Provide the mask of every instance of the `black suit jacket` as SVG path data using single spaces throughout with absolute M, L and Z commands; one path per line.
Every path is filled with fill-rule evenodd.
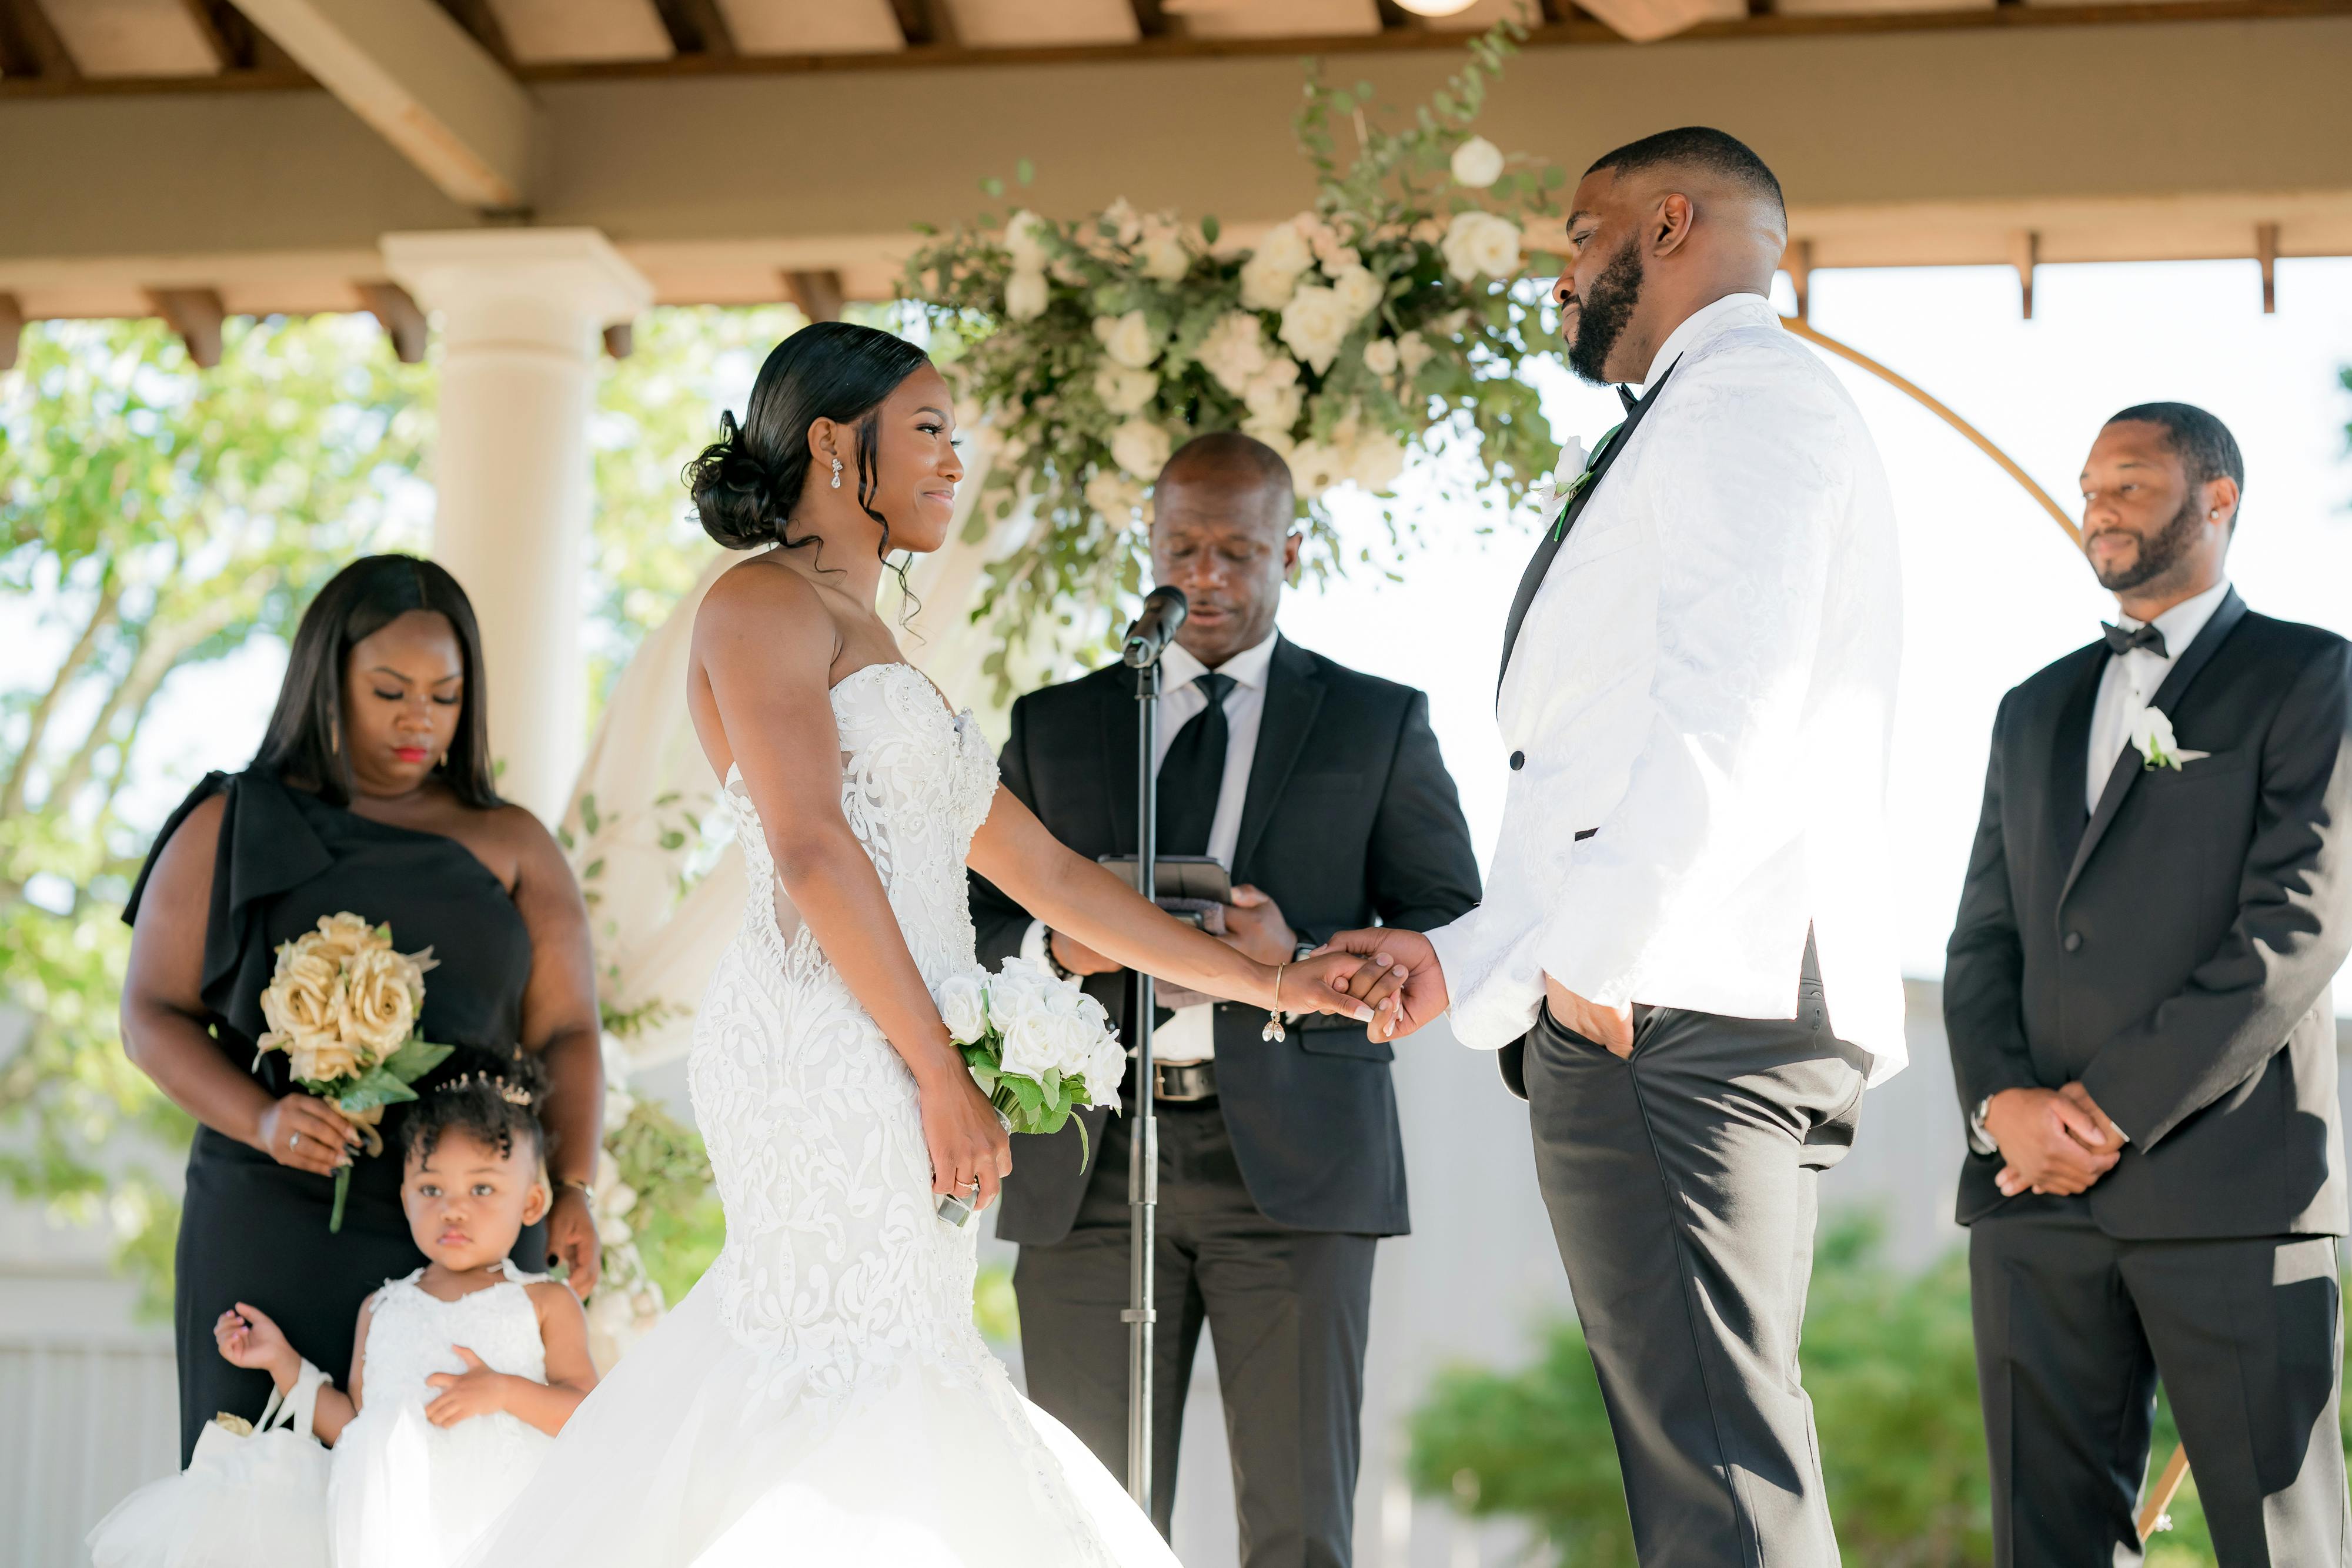
M 1273 654 L 1232 871 L 1234 881 L 1264 888 L 1305 941 L 1381 921 L 1420 931 L 1452 921 L 1477 903 L 1480 884 L 1465 822 L 1428 720 L 1425 694 L 1348 669 L 1280 639 Z M 1280 1224 L 1310 1230 L 1401 1235 L 1409 1228 L 1405 1171 L 1391 1072 L 1393 1046 L 1370 1040 L 1363 1025 L 1324 1016 L 1301 1020 L 1282 1042 L 1262 1041 L 1263 1010 L 1218 1003 L 1213 1022 L 1220 1100 L 1246 1187 L 1261 1211 Z M 1131 674 L 1117 664 L 1017 700 L 1000 764 L 1003 780 L 1062 841 L 1087 857 L 1136 853 L 1138 718 Z M 1068 1234 L 1086 1186 L 1076 1131 L 1015 1139 L 1013 1176 L 1004 1185 L 998 1234 L 1020 1244 L 1053 1244 Z M 992 967 L 1018 952 L 1032 916 L 982 878 L 972 878 L 972 907 L 981 959 Z M 1089 977 L 1087 989 L 1121 1017 L 1125 974 Z M 1099 1146 L 1108 1112 L 1082 1112 L 1088 1139 Z
M 2352 827 L 2352 644 L 2324 630 L 2251 613 L 2233 591 L 2170 671 L 2151 704 L 2170 717 L 2179 747 L 2211 753 L 2179 769 L 2147 768 L 2127 747 L 2091 813 L 2084 809 L 2090 719 L 2108 651 L 2101 642 L 2062 658 L 2008 694 L 1996 718 L 1983 810 L 1947 963 L 1944 1009 L 1963 1111 L 2003 1089 L 2080 1082 L 2129 1137 L 2118 1164 L 2086 1194 L 2091 1214 L 2108 1235 L 2142 1239 L 2346 1232 L 2347 1218 L 2330 982 L 2352 942 L 2347 833 Z M 1957 1218 L 1967 1224 L 2003 1207 L 1994 1181 L 2000 1159 L 1969 1153 L 1961 1178 Z

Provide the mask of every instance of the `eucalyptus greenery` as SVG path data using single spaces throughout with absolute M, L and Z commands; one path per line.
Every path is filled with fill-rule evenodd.
M 1241 428 L 1282 452 L 1293 468 L 1310 571 L 1341 564 L 1328 495 L 1341 485 L 1381 497 L 1391 551 L 1421 530 L 1392 498 L 1407 447 L 1470 460 L 1438 465 L 1434 503 L 1508 508 L 1559 462 L 1559 451 L 1519 366 L 1542 345 L 1538 305 L 1513 285 L 1526 265 L 1521 241 L 1534 219 L 1556 217 L 1564 172 L 1542 161 L 1502 154 L 1471 130 L 1522 28 L 1507 22 L 1470 42 L 1465 66 L 1429 102 L 1405 113 L 1376 107 L 1370 84 L 1332 85 L 1312 61 L 1294 131 L 1318 183 L 1313 205 L 1244 247 L 1226 243 L 1216 219 L 1138 214 L 1124 202 L 1072 222 L 997 211 L 929 239 L 908 261 L 901 290 L 927 317 L 938 358 L 997 452 L 965 536 L 973 544 L 1021 518 L 1021 538 L 992 561 L 974 619 L 991 618 L 1000 643 L 983 666 L 1003 692 L 1013 677 L 1005 655 L 1042 627 L 1073 625 L 1080 607 L 1111 607 L 1140 590 L 1147 490 L 1171 447 L 1200 433 Z M 1007 187 L 992 178 L 982 190 L 1002 199 Z M 1459 495 L 1451 475 L 1474 476 Z

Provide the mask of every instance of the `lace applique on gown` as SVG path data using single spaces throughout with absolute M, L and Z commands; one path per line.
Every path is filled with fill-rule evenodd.
M 697 1013 L 688 1082 L 727 1218 L 723 1251 L 699 1283 L 614 1370 L 571 1421 L 530 1489 L 472 1561 L 486 1568 L 807 1563 L 845 1568 L 1175 1568 L 1175 1559 L 1110 1475 L 1070 1433 L 1021 1397 L 971 1322 L 977 1233 L 938 1218 L 912 1076 L 802 923 L 775 876 L 757 813 L 737 774 L 724 790 L 752 890 L 742 927 L 719 960 Z M 908 664 L 863 667 L 833 689 L 846 819 L 876 865 L 911 954 L 930 986 L 975 962 L 963 862 L 996 790 L 995 760 L 969 716 L 951 716 L 929 681 Z

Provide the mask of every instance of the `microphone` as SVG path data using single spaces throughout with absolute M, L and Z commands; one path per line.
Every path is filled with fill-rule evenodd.
M 1151 591 L 1144 601 L 1142 610 L 1125 635 L 1122 660 L 1130 668 L 1146 669 L 1157 662 L 1190 613 L 1187 597 L 1180 589 L 1165 585 Z

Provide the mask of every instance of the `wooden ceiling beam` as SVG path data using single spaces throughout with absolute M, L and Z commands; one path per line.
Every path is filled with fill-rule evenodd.
M 413 364 L 423 361 L 429 344 L 429 326 L 425 313 L 406 290 L 394 282 L 378 279 L 360 282 L 354 286 L 368 311 L 376 318 L 401 363 Z
M 49 82 L 68 82 L 79 79 L 81 73 L 37 0 L 0 0 L 0 77 L 40 79 Z
M 26 318 L 20 302 L 14 294 L 0 293 L 0 373 L 14 369 L 16 362 Z
M 845 299 L 842 277 L 836 270 L 787 271 L 782 275 L 788 298 L 811 322 L 840 319 Z
M 192 361 L 201 369 L 215 369 L 220 362 L 223 348 L 223 329 L 226 314 L 219 292 L 213 288 L 169 287 L 148 290 L 148 298 L 155 312 L 180 336 Z
M 731 59 L 740 53 L 730 26 L 714 0 L 653 0 L 677 54 Z
M 501 22 L 487 0 L 436 0 L 441 8 L 503 68 L 511 72 L 517 68 L 518 60 Z
M 453 199 L 478 210 L 515 211 L 529 206 L 530 169 L 539 113 L 529 95 L 474 37 L 431 0 L 240 0 L 240 8 L 324 86 Z

